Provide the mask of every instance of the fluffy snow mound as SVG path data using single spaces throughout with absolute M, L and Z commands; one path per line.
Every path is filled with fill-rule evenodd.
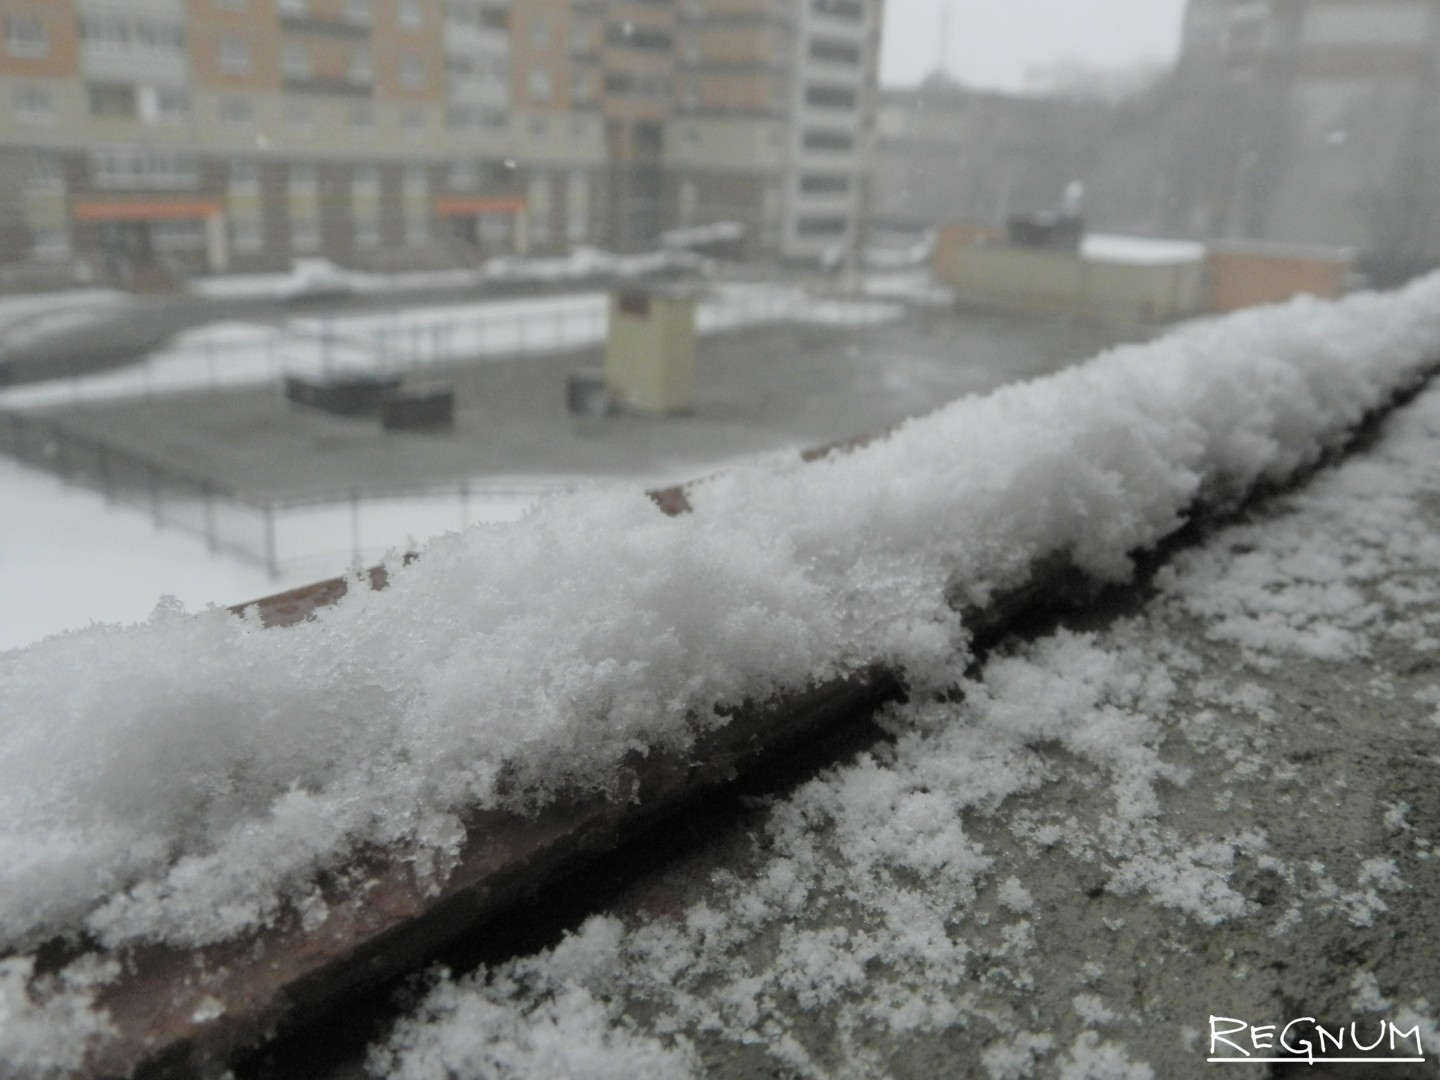
M 273 632 L 217 609 L 193 615 L 166 603 L 142 626 L 90 628 L 0 656 L 0 950 L 27 949 L 53 933 L 83 929 L 109 945 L 150 939 L 190 944 L 221 940 L 272 920 L 285 903 L 318 903 L 309 882 L 360 844 L 401 845 L 441 872 L 460 839 L 462 807 L 534 807 L 567 790 L 606 790 L 627 750 L 681 751 L 729 705 L 802 687 L 879 661 L 900 668 L 920 687 L 947 683 L 966 630 L 945 600 L 951 582 L 972 605 L 1023 581 L 1037 560 L 1061 553 L 1098 578 L 1125 579 L 1131 553 L 1175 530 L 1197 495 L 1224 499 L 1303 467 L 1434 361 L 1440 342 L 1440 277 L 1388 296 L 1361 295 L 1333 305 L 1308 300 L 1191 325 L 1158 342 L 1116 349 L 1063 374 L 952 404 L 863 451 L 813 464 L 766 462 L 697 486 L 693 514 L 667 519 L 641 494 L 591 493 L 548 500 L 523 521 L 440 537 L 381 594 L 358 590 L 308 624 Z

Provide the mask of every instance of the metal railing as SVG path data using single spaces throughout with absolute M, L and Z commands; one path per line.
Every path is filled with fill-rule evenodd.
M 280 576 L 283 571 L 311 568 L 332 572 L 343 564 L 370 562 L 392 550 L 405 549 L 433 536 L 492 518 L 496 501 L 508 503 L 506 516 L 516 516 L 544 494 L 578 489 L 578 481 L 503 479 L 378 487 L 362 486 L 301 496 L 260 497 L 73 431 L 54 419 L 0 410 L 0 452 L 75 484 L 99 491 L 108 502 L 137 509 L 151 516 L 156 526 L 171 528 L 202 538 L 213 553 L 225 553 Z

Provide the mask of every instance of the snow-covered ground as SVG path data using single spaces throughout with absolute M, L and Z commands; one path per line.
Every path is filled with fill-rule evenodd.
M 135 364 L 109 372 L 0 390 L 0 407 L 39 408 L 126 397 L 140 397 L 273 382 L 285 374 L 318 377 L 346 371 L 417 372 L 428 367 L 593 346 L 605 340 L 608 297 L 602 292 L 351 314 L 332 318 L 294 317 L 278 327 L 246 323 L 216 323 L 181 335 L 167 348 Z M 800 286 L 735 284 L 711 287 L 704 292 L 696 313 L 697 331 L 705 335 L 747 326 L 786 321 L 836 326 L 871 325 L 901 317 L 902 308 L 893 303 L 814 295 Z
M 78 289 L 0 297 L 0 348 L 15 348 L 32 344 L 44 338 L 96 322 L 132 302 L 133 298 L 116 290 L 97 289 Z
M 617 255 L 598 249 L 581 247 L 564 256 L 544 257 L 507 256 L 494 258 L 477 268 L 393 273 L 375 273 L 344 269 L 322 259 L 301 259 L 290 271 L 267 274 L 234 274 L 193 280 L 188 288 L 198 295 L 223 299 L 264 297 L 282 299 L 306 295 L 312 289 L 381 295 L 485 285 L 498 282 L 556 283 L 589 279 L 602 275 L 625 278 L 676 270 L 696 271 L 706 269 L 707 261 L 685 251 L 663 251 L 633 255 Z
M 1101 889 L 1145 894 L 1207 925 L 1239 915 L 1248 901 L 1225 877 L 1242 854 L 1267 871 L 1263 836 L 1171 837 L 1158 817 L 1155 794 L 1185 777 L 1163 754 L 1153 725 L 1179 692 L 1151 672 L 1171 654 L 1139 630 L 1129 652 L 1068 638 L 991 670 L 963 707 L 946 697 L 968 660 L 965 629 L 948 600 L 976 606 L 1025 581 L 1037 562 L 1063 555 L 1097 580 L 1126 580 L 1132 552 L 1173 532 L 1197 496 L 1218 502 L 1306 466 L 1432 362 L 1440 324 L 1440 277 L 1391 296 L 1360 295 L 1332 305 L 1309 300 L 1190 325 L 1157 342 L 1114 350 L 1077 369 L 953 404 L 862 450 L 809 465 L 776 460 L 718 476 L 691 492 L 694 513 L 666 519 L 641 493 L 587 493 L 545 501 L 523 521 L 438 539 L 382 593 L 354 594 L 313 621 L 276 634 L 219 612 L 162 611 L 143 627 L 83 631 L 0 656 L 0 713 L 8 724 L 0 764 L 0 943 L 16 955 L 0 967 L 0 1058 L 38 1053 L 63 1066 L 105 1022 L 87 1010 L 79 974 L 30 987 L 28 950 L 54 934 L 82 929 L 110 949 L 159 939 L 181 945 L 228 939 L 269 923 L 291 904 L 322 925 L 327 911 L 314 879 L 362 844 L 401 849 L 439 869 L 463 838 L 462 811 L 543 804 L 562 788 L 610 791 L 621 760 L 637 746 L 681 752 L 727 708 L 880 664 L 904 672 L 915 706 L 894 719 L 903 737 L 895 759 L 920 772 L 884 776 L 877 761 L 778 819 L 779 860 L 754 884 L 715 880 L 713 900 L 628 942 L 613 922 L 576 939 L 567 956 L 603 974 L 632 952 L 664 979 L 654 1030 L 633 1032 L 580 975 L 541 989 L 532 1008 L 508 975 L 495 996 L 466 995 L 470 1032 L 515 1032 L 487 1042 L 513 1058 L 539 1039 L 548 1054 L 579 1047 L 635 1051 L 662 1073 L 687 1056 L 676 1030 L 749 1031 L 802 1071 L 816 1051 L 760 1014 L 770 996 L 812 1005 L 851 1000 L 885 959 L 922 974 L 856 1006 L 852 1022 L 904 1032 L 947 1029 L 972 1016 L 961 982 L 971 952 L 985 953 L 984 976 L 1019 984 L 1036 929 L 1033 888 L 1005 879 L 983 948 L 952 938 L 949 916 L 911 886 L 917 875 L 934 877 L 958 909 L 984 883 L 989 854 L 966 834 L 954 805 L 982 810 L 1042 779 L 1049 746 L 1086 761 L 1116 797 L 1098 822 L 1030 819 L 1019 840 L 1084 858 L 1086 835 L 1106 868 Z M 1324 576 L 1347 568 L 1306 551 L 1289 598 L 1237 588 L 1224 622 L 1326 646 L 1334 632 L 1309 633 L 1310 610 L 1339 611 L 1346 630 L 1376 621 Z M 1075 993 L 1086 1028 L 1064 1047 L 1025 1027 L 1003 1026 L 996 1076 L 1055 1050 L 1075 1075 L 1146 1075 L 1099 1028 L 1114 1007 Z M 773 970 L 715 969 L 718 1003 L 698 1001 L 689 957 L 754 928 L 770 935 Z M 1343 912 L 1376 913 L 1397 873 L 1382 860 L 1334 871 L 1315 893 Z M 800 911 L 814 875 L 840 885 L 838 907 L 816 925 L 770 919 L 765 906 Z M 1378 534 L 1427 572 L 1437 552 L 1384 521 Z M 839 856 L 806 847 L 805 821 L 835 821 Z M 399 1037 L 394 1053 L 424 1073 L 435 1058 Z M 837 920 L 871 911 L 875 928 L 844 934 Z M 1244 706 L 1245 689 L 1200 695 Z M 826 1045 L 849 1052 L 847 1020 Z M 1220 722 L 1213 753 L 1231 750 Z
M 275 547 L 285 555 L 277 577 L 253 562 L 209 551 L 204 537 L 172 528 L 157 528 L 149 514 L 130 506 L 107 504 L 102 495 L 0 457 L 0 505 L 20 509 L 5 516 L 0 538 L 0 650 L 19 648 L 51 635 L 97 624 L 132 624 L 146 620 L 164 597 L 173 598 L 194 611 L 215 603 L 226 607 L 341 574 L 354 564 L 373 565 L 391 551 L 414 551 L 433 537 L 479 523 L 517 520 L 547 492 L 582 487 L 581 481 L 487 478 L 461 499 L 455 492 L 404 495 L 285 508 L 275 514 Z
M 227 605 L 255 599 L 314 579 L 303 572 L 272 580 L 263 569 L 209 554 L 202 539 L 171 530 L 157 530 L 150 518 L 136 509 L 107 507 L 100 494 L 70 486 L 51 474 L 35 471 L 0 456 L 0 505 L 7 507 L 0 538 L 0 650 L 18 648 L 50 635 L 99 623 L 135 623 L 147 619 L 163 596 L 172 596 L 193 610 L 214 603 Z

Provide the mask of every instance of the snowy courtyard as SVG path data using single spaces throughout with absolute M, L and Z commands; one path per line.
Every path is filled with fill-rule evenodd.
M 56 423 L 84 443 L 88 464 L 70 464 L 110 497 L 7 467 L 2 496 L 20 515 L 0 543 L 0 582 L 11 602 L 0 628 L 0 648 L 19 646 L 67 628 L 144 619 L 164 593 L 192 607 L 237 603 L 340 573 L 356 560 L 371 565 L 392 550 L 416 550 L 432 537 L 477 523 L 513 520 L 545 495 L 604 486 L 634 490 L 700 477 L 746 455 L 807 447 L 886 428 L 954 397 L 1054 370 L 1116 340 L 1111 329 L 936 312 L 934 289 L 912 274 L 888 274 L 870 281 L 887 299 L 844 303 L 802 292 L 726 285 L 700 313 L 700 400 L 694 416 L 577 419 L 565 413 L 564 378 L 578 366 L 598 364 L 606 297 L 597 293 L 396 309 L 378 314 L 294 317 L 282 326 L 222 324 L 187 333 L 162 352 L 114 371 L 0 389 L 0 407 L 34 423 Z M 322 374 L 327 364 L 448 380 L 456 389 L 456 428 L 442 436 L 384 432 L 373 419 L 330 416 L 284 403 L 278 390 L 283 373 Z M 227 500 L 202 492 L 201 484 L 238 493 Z M 184 475 L 167 487 L 170 469 Z

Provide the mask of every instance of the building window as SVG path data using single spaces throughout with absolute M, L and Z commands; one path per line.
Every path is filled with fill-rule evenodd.
M 47 126 L 53 121 L 52 99 L 48 88 L 31 84 L 22 84 L 15 87 L 13 94 L 13 105 L 17 121 L 23 124 L 34 126 Z
M 300 19 L 307 17 L 309 13 L 308 0 L 278 0 L 278 8 L 280 16 Z
M 489 251 L 508 249 L 512 243 L 512 219 L 510 215 L 502 214 L 484 214 L 477 217 L 477 233 L 482 245 Z
M 192 154 L 160 148 L 112 147 L 95 150 L 91 155 L 92 181 L 97 188 L 186 189 L 199 187 L 199 160 Z
M 841 216 L 815 216 L 813 217 L 800 217 L 797 221 L 797 235 L 808 237 L 823 236 L 840 236 L 846 232 L 847 220 Z
M 289 78 L 301 79 L 309 77 L 312 71 L 309 50 L 305 45 L 299 42 L 289 41 L 283 43 L 280 58 L 282 75 Z
M 139 104 L 142 117 L 149 122 L 160 124 L 182 124 L 190 118 L 190 97 L 187 89 L 176 87 L 146 87 L 141 90 Z
M 136 88 L 132 85 L 120 83 L 92 83 L 87 86 L 89 109 L 92 116 L 103 118 L 120 119 L 135 119 L 138 115 Z
M 253 106 L 248 98 L 228 96 L 220 99 L 218 103 L 218 114 L 220 122 L 224 127 L 234 130 L 249 130 L 254 126 Z
M 819 108 L 842 109 L 851 109 L 855 107 L 857 100 L 856 92 L 853 88 L 819 84 L 806 85 L 805 101 L 808 106 Z
M 26 190 L 34 192 L 59 191 L 64 189 L 64 179 L 62 161 L 57 155 L 48 153 L 33 153 L 29 158 L 25 184 Z
M 45 25 L 38 14 L 26 12 L 8 14 L 5 18 L 5 32 L 6 50 L 12 56 L 24 58 L 44 58 L 49 52 L 48 39 Z
M 297 218 L 291 220 L 291 232 L 290 236 L 292 250 L 300 252 L 314 252 L 320 248 L 321 239 L 318 221 L 311 218 Z
M 810 59 L 829 63 L 854 66 L 859 64 L 861 56 L 860 48 L 857 43 L 835 39 L 817 38 L 810 41 L 808 50 Z
M 550 73 L 542 69 L 533 69 L 528 73 L 527 88 L 528 94 L 531 100 L 538 103 L 550 102 L 552 87 Z
M 864 16 L 864 6 L 862 0 L 812 0 L 812 10 L 820 14 L 851 21 L 861 21 Z
M 428 171 L 424 165 L 407 165 L 403 177 L 403 191 L 406 196 L 415 197 L 423 197 L 428 191 Z
M 288 184 L 290 195 L 295 196 L 315 196 L 318 191 L 318 172 L 313 164 L 300 162 L 290 164 Z
M 248 0 L 216 0 L 216 7 L 223 10 L 238 11 L 243 11 L 247 9 Z
M 354 242 L 357 247 L 374 248 L 380 246 L 380 232 L 378 219 L 370 217 L 360 217 L 354 221 Z
M 371 24 L 373 17 L 371 0 L 345 0 L 343 10 L 343 17 L 345 21 L 354 25 L 367 26 Z
M 841 194 L 849 192 L 851 184 L 850 176 L 844 174 L 822 173 L 820 174 L 806 174 L 801 176 L 799 184 L 800 192 L 808 194 Z
M 447 186 L 450 191 L 457 192 L 466 192 L 478 190 L 481 182 L 481 170 L 478 162 L 471 160 L 458 160 L 450 163 L 447 179 Z
M 251 56 L 249 42 L 242 38 L 230 36 L 221 38 L 217 44 L 217 61 L 220 71 L 233 75 L 243 75 L 251 72 Z
M 254 122 L 252 102 L 247 98 L 229 96 L 221 99 L 219 103 L 219 113 L 221 122 L 225 127 L 237 130 L 246 130 L 253 127 Z
M 380 190 L 380 175 L 379 168 L 374 165 L 360 165 L 355 167 L 352 179 L 352 196 L 358 198 L 371 198 L 378 197 Z
M 530 117 L 528 126 L 530 137 L 537 139 L 543 139 L 548 133 L 548 119 L 543 116 Z
M 242 217 L 231 220 L 231 244 L 236 253 L 256 253 L 263 248 L 263 234 L 260 219 L 253 217 Z
M 397 67 L 397 81 L 401 87 L 409 89 L 417 89 L 423 87 L 425 83 L 425 65 L 422 57 L 412 53 L 405 53 L 399 57 Z
M 418 138 L 424 135 L 426 124 L 426 116 L 424 110 L 414 107 L 402 109 L 399 115 L 399 123 L 402 133 L 409 138 Z
M 38 261 L 57 261 L 67 259 L 71 252 L 68 232 L 63 225 L 43 225 L 32 228 L 32 258 Z
M 368 103 L 356 103 L 350 107 L 349 121 L 352 131 L 358 134 L 368 135 L 373 133 L 375 125 L 374 107 Z
M 402 29 L 413 31 L 422 29 L 424 22 L 424 9 L 419 0 L 398 0 L 396 11 L 396 25 Z
M 537 15 L 531 17 L 528 23 L 528 41 L 532 49 L 539 51 L 546 51 L 551 47 L 552 41 L 551 25 L 546 17 Z
M 228 188 L 231 196 L 253 197 L 259 194 L 260 185 L 259 168 L 257 162 L 246 160 L 235 160 L 229 165 Z
M 415 247 L 421 247 L 429 244 L 431 240 L 430 220 L 428 214 L 420 212 L 405 217 L 405 241 L 408 246 Z
M 454 132 L 462 132 L 474 130 L 477 125 L 476 111 L 468 106 L 452 104 L 446 107 L 446 124 L 448 129 Z
M 808 150 L 829 151 L 850 151 L 853 147 L 853 138 L 849 133 L 841 131 L 811 129 L 803 133 L 802 142 L 803 148 Z
M 593 99 L 590 76 L 584 72 L 574 72 L 571 77 L 570 94 L 572 103 L 576 105 L 586 105 L 591 103 Z
M 313 126 L 313 115 L 310 103 L 304 100 L 292 99 L 285 102 L 284 113 L 286 126 L 294 132 L 309 132 Z
M 115 12 L 100 11 L 81 14 L 78 23 L 78 33 L 87 55 L 106 54 L 122 54 L 136 50 L 154 50 L 176 52 L 183 50 L 185 42 L 184 25 L 175 21 L 131 17 Z
M 669 31 L 657 28 L 638 26 L 633 23 L 628 22 L 621 24 L 607 24 L 605 35 L 606 44 L 614 47 L 629 48 L 654 51 L 669 51 L 673 43 L 673 36 Z
M 592 49 L 592 28 L 587 24 L 582 22 L 572 23 L 569 31 L 570 51 L 575 57 L 585 57 L 589 55 Z
M 372 60 L 368 49 L 358 48 L 350 51 L 347 66 L 347 74 L 349 79 L 354 82 L 367 84 L 372 82 L 374 77 Z
M 150 233 L 153 246 L 157 251 L 174 252 L 203 250 L 206 244 L 205 224 L 199 220 L 161 220 L 150 223 Z

